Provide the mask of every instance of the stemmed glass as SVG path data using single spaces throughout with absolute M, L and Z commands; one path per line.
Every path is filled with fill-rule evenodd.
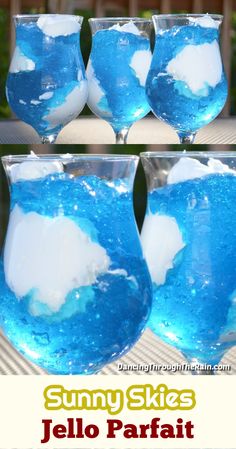
M 150 34 L 152 27 L 152 21 L 139 18 L 103 18 L 101 19 L 90 19 L 89 21 L 93 37 L 92 40 L 92 48 L 87 70 L 87 75 L 89 86 L 88 105 L 92 111 L 99 117 L 107 121 L 112 127 L 116 136 L 116 144 L 122 144 L 127 143 L 128 132 L 132 124 L 147 115 L 150 109 L 145 92 L 145 84 L 151 61 L 150 38 Z
M 156 152 L 140 154 L 148 184 L 148 204 L 141 236 L 144 251 L 153 283 L 153 307 L 149 323 L 153 332 L 170 344 L 181 350 L 190 363 L 209 364 L 211 369 L 202 373 L 212 373 L 226 351 L 236 344 L 236 220 L 235 207 L 236 185 L 236 153 L 200 153 Z
M 167 123 L 175 129 L 179 137 L 181 143 L 192 144 L 198 130 L 212 121 L 221 111 L 227 99 L 227 83 L 221 58 L 219 43 L 219 31 L 223 16 L 217 15 L 181 15 L 158 15 L 153 17 L 156 36 L 155 47 L 150 71 L 148 75 L 146 86 L 147 97 L 153 112 L 158 118 Z
M 16 30 L 16 46 L 11 63 L 8 76 L 6 90 L 7 97 L 10 107 L 19 118 L 33 127 L 41 138 L 42 143 L 54 143 L 59 133 L 64 126 L 77 117 L 86 103 L 88 91 L 84 65 L 80 49 L 80 31 L 83 19 L 79 16 L 65 15 L 16 15 L 14 19 Z
M 46 156 L 4 156 L 3 163 L 9 180 L 11 197 L 10 216 L 0 273 L 0 319 L 4 333 L 15 347 L 28 358 L 51 373 L 67 374 L 94 373 L 129 350 L 141 335 L 149 315 L 151 304 L 151 283 L 146 263 L 144 259 L 133 211 L 132 188 L 138 161 L 137 156 L 87 155 L 50 155 Z

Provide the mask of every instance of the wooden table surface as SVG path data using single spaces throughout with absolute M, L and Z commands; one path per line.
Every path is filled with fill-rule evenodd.
M 80 116 L 78 119 L 73 121 L 64 128 L 59 135 L 57 141 L 58 144 L 96 144 L 114 144 L 114 134 L 112 129 L 108 123 L 97 118 Z M 178 144 L 178 139 L 176 133 L 172 128 L 153 117 L 147 117 L 134 124 L 131 128 L 128 140 L 128 144 L 160 144 L 164 145 L 173 144 Z M 216 120 L 201 130 L 197 133 L 196 144 L 227 144 L 229 145 L 236 144 L 236 118 L 221 118 Z M 0 123 L 0 144 L 39 144 L 40 140 L 35 131 L 28 125 L 17 120 L 2 120 Z

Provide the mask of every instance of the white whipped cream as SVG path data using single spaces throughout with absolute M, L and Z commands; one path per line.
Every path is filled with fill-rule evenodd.
M 71 220 L 65 217 L 48 218 L 33 212 L 25 213 L 16 205 L 11 213 L 4 253 L 4 267 L 7 284 L 17 297 L 22 298 L 33 290 L 34 294 L 33 299 L 47 305 L 52 312 L 57 312 L 65 302 L 66 297 L 73 289 L 94 284 L 98 276 L 106 272 L 110 264 L 110 260 L 104 248 L 91 240 L 89 236 L 85 233 Z
M 71 121 L 77 117 L 83 108 L 87 100 L 88 90 L 88 85 L 87 80 L 81 81 L 79 86 L 77 86 L 69 93 L 65 99 L 64 103 L 57 107 L 51 109 L 48 114 L 43 117 L 43 120 L 49 122 L 49 126 L 46 128 L 49 130 L 61 125 L 65 124 Z
M 220 22 L 215 20 L 208 14 L 205 15 L 201 17 L 189 17 L 189 22 L 195 24 L 196 24 L 204 28 L 214 28 L 218 29 L 220 25 Z
M 150 68 L 152 57 L 151 51 L 147 50 L 137 50 L 134 54 L 131 60 L 130 66 L 135 72 L 136 76 L 139 80 L 141 86 L 145 86 L 148 73 Z
M 45 93 L 39 96 L 39 100 L 47 100 L 53 97 L 54 93 L 55 92 L 45 92 Z
M 12 183 L 16 182 L 20 180 L 29 180 L 42 178 L 50 174 L 63 172 L 63 164 L 58 161 L 44 161 L 39 158 L 35 153 L 31 151 L 31 154 L 27 157 L 26 157 L 24 161 L 20 163 L 16 163 L 8 167 L 8 174 Z
M 77 75 L 77 79 L 80 83 L 83 79 L 83 73 L 81 69 L 79 69 Z
M 168 176 L 167 181 L 168 185 L 169 184 L 177 183 L 189 180 L 202 177 L 210 174 L 219 173 L 230 173 L 236 175 L 236 171 L 231 169 L 225 164 L 218 160 L 214 158 L 210 158 L 207 163 L 207 165 L 203 164 L 196 159 L 183 156 L 179 160 L 171 169 Z
M 166 280 L 167 271 L 172 268 L 174 259 L 178 252 L 183 249 L 185 245 L 183 241 L 182 236 L 175 218 L 157 214 L 150 214 L 146 215 L 141 235 L 141 240 L 144 253 L 152 279 L 157 285 L 163 285 Z
M 100 115 L 102 111 L 103 116 L 112 117 L 112 112 L 111 112 L 107 103 L 107 109 L 102 110 L 100 104 L 99 106 L 100 101 L 102 98 L 106 98 L 105 94 L 101 87 L 99 82 L 96 77 L 95 74 L 91 61 L 92 60 L 89 60 L 86 72 L 87 77 L 88 81 L 88 97 L 87 104 L 96 115 L 100 116 Z
M 177 56 L 170 61 L 167 66 L 167 73 L 172 76 L 175 80 L 182 81 L 186 83 L 191 91 L 196 95 L 207 96 L 208 94 L 208 86 L 213 88 L 221 81 L 223 68 L 219 46 L 218 42 L 215 39 L 211 44 L 207 43 L 200 45 L 186 45 L 182 51 L 177 54 Z
M 32 60 L 28 58 L 23 54 L 18 46 L 15 49 L 12 60 L 10 66 L 9 72 L 12 73 L 17 73 L 23 71 L 34 71 L 35 69 L 35 62 Z
M 109 28 L 109 30 L 115 30 L 121 32 L 131 33 L 132 34 L 139 35 L 141 34 L 138 28 L 134 23 L 133 21 L 129 21 L 123 25 L 121 25 L 118 23 Z
M 74 16 L 67 15 L 47 16 L 42 15 L 37 21 L 37 25 L 45 35 L 52 37 L 65 36 L 75 33 L 79 32 L 81 27 L 78 19 Z

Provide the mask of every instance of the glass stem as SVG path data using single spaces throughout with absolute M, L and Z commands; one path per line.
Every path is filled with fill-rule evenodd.
M 129 131 L 129 128 L 125 128 L 117 132 L 115 132 L 116 136 L 116 144 L 127 144 L 127 140 Z
M 183 133 L 178 133 L 179 138 L 180 142 L 180 144 L 187 144 L 185 145 L 193 144 L 196 136 L 196 132 L 194 133 L 185 134 Z
M 54 135 L 46 136 L 41 136 L 41 140 L 42 144 L 51 144 L 55 143 L 56 139 L 57 139 L 57 135 L 55 133 Z

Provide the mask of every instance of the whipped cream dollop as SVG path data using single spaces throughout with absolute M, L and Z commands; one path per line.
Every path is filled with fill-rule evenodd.
M 130 63 L 130 67 L 134 70 L 137 78 L 139 79 L 140 85 L 144 87 L 146 83 L 147 76 L 150 68 L 152 57 L 151 51 L 147 50 L 137 50 L 134 54 L 132 58 Z
M 88 84 L 86 79 L 80 82 L 79 86 L 77 86 L 65 97 L 65 101 L 60 105 L 56 107 L 52 107 L 49 111 L 42 119 L 49 123 L 47 130 L 53 129 L 70 121 L 77 117 L 83 108 L 87 100 L 88 92 Z
M 32 300 L 37 301 L 48 306 L 52 313 L 58 312 L 66 300 L 67 295 L 74 289 L 94 284 L 98 276 L 108 271 L 110 260 L 105 249 L 97 243 L 92 241 L 88 235 L 82 231 L 78 225 L 70 219 L 66 217 L 49 218 L 34 212 L 24 213 L 17 204 L 11 212 L 4 253 L 4 267 L 7 284 L 17 297 L 21 298 L 29 294 L 33 296 Z
M 112 113 L 109 107 L 106 96 L 104 91 L 101 87 L 99 80 L 97 79 L 92 65 L 91 60 L 89 60 L 86 72 L 87 77 L 88 81 L 88 98 L 87 102 L 88 106 L 90 106 L 93 112 L 99 116 L 102 110 L 102 112 L 103 116 L 108 117 L 112 117 Z M 101 106 L 101 100 L 102 101 L 102 105 L 104 106 Z
M 36 66 L 35 62 L 31 59 L 27 57 L 22 53 L 21 49 L 17 46 L 15 49 L 9 70 L 10 73 L 17 73 L 23 71 L 23 72 L 28 71 L 34 71 Z
M 116 24 L 109 28 L 109 30 L 116 30 L 116 31 L 129 33 L 137 35 L 141 35 L 141 34 L 138 28 L 133 21 L 130 21 L 124 24 L 125 25 Z
M 196 159 L 183 156 L 179 160 L 171 169 L 167 178 L 167 183 L 172 184 L 181 182 L 202 177 L 208 175 L 216 173 L 230 173 L 236 176 L 236 171 L 229 168 L 229 166 L 214 158 L 209 158 L 209 159 L 206 165 L 201 163 L 200 161 Z
M 177 81 L 181 81 L 185 82 L 194 95 L 208 96 L 208 86 L 214 88 L 221 81 L 223 68 L 222 63 L 219 45 L 215 39 L 212 43 L 207 43 L 199 45 L 187 45 L 171 60 L 169 62 L 166 69 L 167 73 L 173 77 Z
M 45 93 L 39 96 L 39 100 L 47 100 L 53 97 L 54 93 L 55 92 L 45 92 Z
M 80 31 L 81 26 L 76 16 L 64 15 L 43 15 L 37 20 L 37 25 L 45 35 L 52 37 L 65 36 L 70 35 L 76 33 Z
M 190 23 L 198 25 L 204 28 L 213 28 L 218 29 L 220 25 L 221 21 L 214 20 L 209 14 L 205 14 L 204 16 L 200 17 L 189 17 L 189 21 Z
M 8 167 L 8 175 L 12 183 L 18 182 L 16 181 L 30 180 L 42 178 L 50 174 L 63 172 L 63 164 L 58 161 L 50 161 L 42 160 L 35 154 L 33 152 L 27 157 L 26 157 L 24 161 L 20 163 L 16 163 Z
M 184 248 L 185 244 L 175 218 L 162 215 L 156 214 L 148 214 L 145 219 L 141 235 L 141 240 L 144 253 L 152 279 L 157 285 L 163 285 L 166 280 L 167 271 L 174 267 L 174 259 L 178 252 Z

